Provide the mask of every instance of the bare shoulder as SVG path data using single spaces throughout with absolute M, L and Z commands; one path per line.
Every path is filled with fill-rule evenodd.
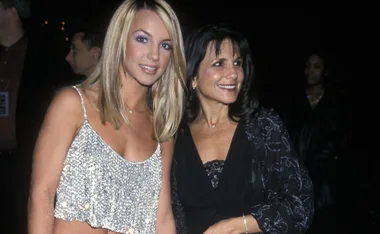
M 78 92 L 72 87 L 65 87 L 57 92 L 52 101 L 49 107 L 48 112 L 46 118 L 60 118 L 60 119 L 64 116 L 65 119 L 72 121 L 78 121 L 83 118 L 83 111 L 80 97 Z

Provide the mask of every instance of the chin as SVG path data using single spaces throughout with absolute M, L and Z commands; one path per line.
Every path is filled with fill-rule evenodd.
M 150 87 L 155 83 L 157 82 L 159 78 L 155 77 L 151 77 L 149 78 L 141 79 L 137 79 L 137 81 L 140 85 L 148 87 Z
M 225 105 L 230 105 L 236 102 L 237 99 L 235 98 L 233 99 L 223 99 L 219 101 L 221 103 Z

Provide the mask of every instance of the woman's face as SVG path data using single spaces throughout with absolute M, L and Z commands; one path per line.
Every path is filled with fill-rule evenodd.
M 304 74 L 306 78 L 307 84 L 310 85 L 320 84 L 322 81 L 323 76 L 324 72 L 324 64 L 323 60 L 320 56 L 316 55 L 313 55 L 308 58 L 304 71 Z
M 159 79 L 168 66 L 172 51 L 171 40 L 168 31 L 160 17 L 153 11 L 144 9 L 139 11 L 136 15 L 130 27 L 127 43 L 126 55 L 124 65 L 128 78 L 133 78 L 140 84 L 144 86 L 151 86 Z
M 192 87 L 196 89 L 198 97 L 201 102 L 208 102 L 221 103 L 227 105 L 234 103 L 237 99 L 244 76 L 243 67 L 242 68 L 243 61 L 236 49 L 235 52 L 231 40 L 226 40 L 221 43 L 220 54 L 216 55 L 213 42 L 211 42 L 208 46 L 206 54 L 199 67 L 197 75 L 193 80 Z

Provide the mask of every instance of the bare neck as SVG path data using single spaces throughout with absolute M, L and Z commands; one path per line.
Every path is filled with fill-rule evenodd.
M 210 127 L 214 126 L 218 124 L 224 123 L 229 121 L 228 110 L 229 110 L 228 105 L 222 104 L 221 103 L 213 104 L 200 101 L 200 112 L 199 116 L 196 121 L 199 123 L 205 123 Z
M 124 72 L 121 67 L 120 73 L 122 81 L 122 95 L 124 104 L 130 109 L 138 110 L 142 110 L 146 109 L 147 105 L 147 97 L 148 87 L 145 87 L 138 83 L 134 78 L 130 77 L 126 77 Z
M 324 92 L 324 88 L 322 84 L 319 84 L 315 85 L 311 85 L 307 87 L 306 91 L 309 96 L 319 96 L 323 94 Z
M 93 66 L 93 67 L 87 70 L 85 76 L 87 78 L 92 74 L 95 69 L 95 66 Z

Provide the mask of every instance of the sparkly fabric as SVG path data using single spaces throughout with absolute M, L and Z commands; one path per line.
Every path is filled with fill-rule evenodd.
M 224 160 L 211 160 L 213 161 L 206 162 L 204 165 L 204 167 L 206 171 L 211 183 L 213 188 L 216 189 L 218 186 L 219 181 L 222 174 L 223 169 L 224 165 Z
M 81 94 L 77 88 L 77 90 L 81 97 L 85 118 L 84 124 L 79 131 L 69 149 L 67 154 L 56 195 L 57 200 L 54 213 L 55 217 L 67 221 L 75 220 L 87 223 L 94 228 L 103 228 L 111 231 L 125 233 L 155 233 L 155 224 L 159 195 L 162 183 L 162 168 L 160 143 L 152 156 L 143 162 L 131 162 L 121 157 L 97 134 L 88 121 Z

